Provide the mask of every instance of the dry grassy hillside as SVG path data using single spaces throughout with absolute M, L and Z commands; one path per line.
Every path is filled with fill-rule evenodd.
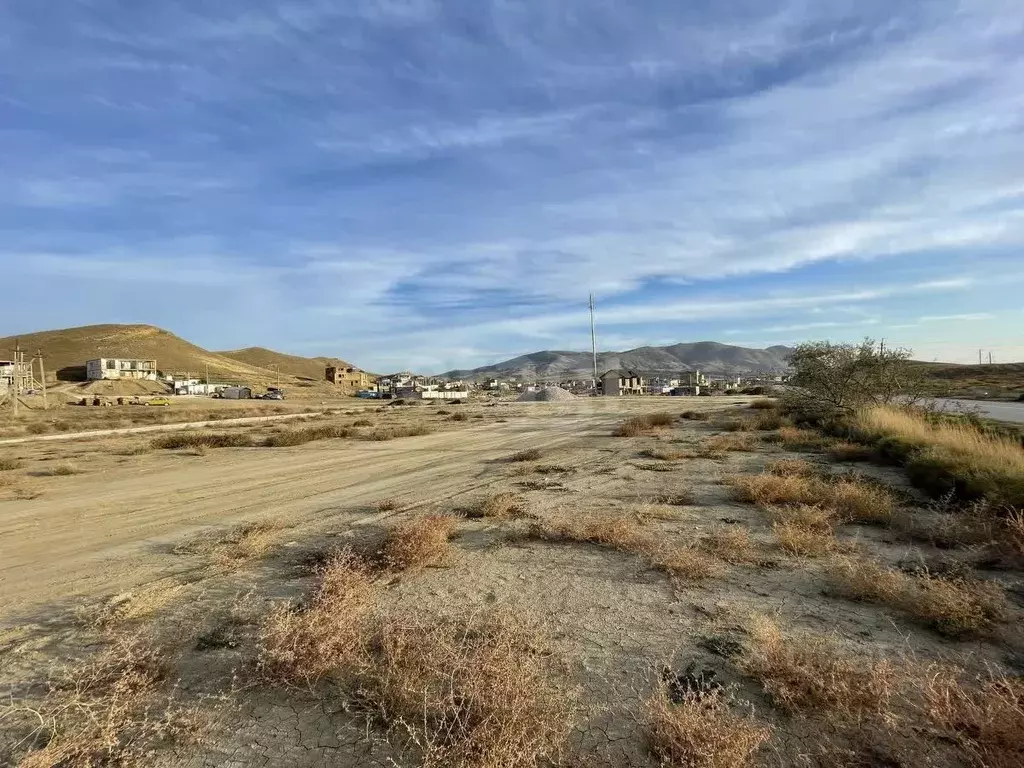
M 219 352 L 217 354 L 244 364 L 275 371 L 279 365 L 282 374 L 311 379 L 317 381 L 323 378 L 327 365 L 346 366 L 350 364 L 338 358 L 317 357 L 313 358 L 308 358 L 281 353 L 261 347 L 250 347 L 239 350 Z
M 277 373 L 257 364 L 259 357 L 245 359 L 243 351 L 230 356 L 208 351 L 157 327 L 146 325 L 120 325 L 108 324 L 39 332 L 0 339 L 0 358 L 10 356 L 17 342 L 30 354 L 41 348 L 44 355 L 48 376 L 66 380 L 84 380 L 86 359 L 100 357 L 153 358 L 162 372 L 192 372 L 201 376 L 208 370 L 212 378 L 235 379 L 253 383 L 267 382 L 276 378 Z M 270 364 L 280 362 L 284 376 L 310 376 L 313 370 L 319 380 L 324 370 L 319 362 L 261 350 Z M 285 365 L 285 360 L 300 361 L 303 366 Z

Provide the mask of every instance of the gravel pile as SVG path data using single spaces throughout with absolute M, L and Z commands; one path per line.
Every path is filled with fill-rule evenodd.
M 544 402 L 555 401 L 569 401 L 577 399 L 575 395 L 565 390 L 558 387 L 548 387 L 534 392 L 524 392 L 517 400 L 517 402 L 529 402 L 540 401 Z

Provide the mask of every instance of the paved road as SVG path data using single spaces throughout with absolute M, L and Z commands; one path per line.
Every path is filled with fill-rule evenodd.
M 946 398 L 939 398 L 934 401 L 940 407 L 947 410 L 966 409 L 972 412 L 977 412 L 986 417 L 1000 421 L 1016 423 L 1024 423 L 1024 403 L 965 400 Z

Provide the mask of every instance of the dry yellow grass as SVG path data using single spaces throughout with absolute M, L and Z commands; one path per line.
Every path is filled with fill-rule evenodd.
M 814 475 L 818 471 L 815 465 L 807 461 L 800 459 L 781 459 L 770 463 L 766 466 L 766 471 L 771 474 L 781 476 L 809 476 Z
M 783 425 L 776 432 L 766 438 L 779 443 L 790 450 L 819 450 L 830 444 L 831 440 L 814 431 L 791 426 Z
M 661 447 L 646 450 L 641 453 L 643 457 L 664 461 L 677 461 L 689 457 L 690 453 L 686 451 L 677 450 Z
M 182 597 L 186 589 L 185 585 L 172 582 L 152 584 L 134 591 L 120 594 L 98 603 L 88 603 L 79 607 L 75 613 L 77 620 L 86 626 L 96 629 L 108 629 L 123 623 L 150 617 Z
M 665 413 L 655 413 L 629 418 L 618 425 L 612 434 L 618 437 L 635 437 L 648 434 L 658 428 L 672 426 L 677 419 L 673 414 Z
M 651 565 L 667 573 L 671 576 L 684 581 L 699 582 L 722 574 L 723 570 L 721 563 L 715 558 L 695 547 L 689 546 L 657 545 L 643 553 Z
M 922 475 L 931 466 L 947 471 L 971 487 L 972 493 L 987 496 L 990 500 L 1020 506 L 1024 501 L 1024 450 L 1019 442 L 1007 437 L 984 433 L 968 423 L 939 422 L 935 424 L 908 410 L 891 407 L 874 407 L 857 412 L 854 421 L 856 428 L 869 438 L 888 440 L 917 450 L 918 454 L 910 459 Z
M 981 768 L 1018 768 L 1024 764 L 1024 679 L 991 672 L 980 679 L 968 680 L 961 670 L 943 665 L 933 665 L 928 671 L 924 688 L 927 715 L 933 724 L 944 731 L 946 736 L 958 744 L 966 756 L 969 764 Z
M 286 526 L 284 522 L 279 520 L 266 520 L 239 524 L 217 536 L 205 535 L 187 540 L 175 546 L 173 550 L 174 554 L 211 555 L 218 566 L 229 569 L 239 567 L 250 561 L 264 557 L 273 549 Z
M 450 539 L 456 530 L 456 519 L 450 516 L 432 515 L 403 522 L 389 530 L 382 552 L 383 560 L 387 567 L 400 570 L 441 565 L 449 559 L 451 552 Z
M 358 673 L 358 696 L 370 709 L 371 720 L 386 724 L 391 741 L 413 757 L 413 762 L 428 768 L 529 768 L 558 762 L 577 717 L 577 691 L 563 679 L 556 657 L 547 651 L 548 640 L 542 626 L 524 615 L 499 612 L 489 615 L 475 614 L 435 618 L 392 616 L 381 620 L 366 645 L 362 666 Z
M 700 544 L 703 549 L 718 558 L 731 564 L 740 564 L 758 562 L 757 552 L 750 538 L 748 529 L 736 525 L 713 530 L 701 540 Z
M 468 508 L 464 512 L 467 517 L 474 518 L 488 518 L 502 520 L 513 519 L 527 516 L 524 499 L 519 495 L 509 491 L 502 491 L 484 498 L 475 506 Z
M 261 627 L 257 660 L 257 667 L 261 677 L 269 681 L 287 684 L 311 686 L 328 674 L 351 671 L 361 653 L 366 620 L 375 596 L 371 570 L 365 561 L 349 548 L 333 553 L 319 570 L 319 583 L 304 609 L 283 605 L 274 608 Z
M 893 665 L 886 661 L 859 660 L 844 652 L 829 638 L 806 634 L 784 635 L 777 623 L 765 617 L 755 617 L 750 626 L 750 645 L 738 661 L 741 668 L 759 682 L 775 703 L 785 711 L 796 714 L 828 713 L 833 720 L 840 718 L 852 720 L 887 711 L 897 678 Z
M 772 527 L 773 533 L 780 546 L 790 554 L 803 557 L 820 557 L 836 550 L 839 545 L 832 531 L 807 527 L 788 522 L 775 522 Z
M 817 506 L 833 512 L 845 521 L 876 523 L 890 523 L 896 504 L 891 494 L 884 489 L 854 477 L 843 477 L 832 480 L 799 474 L 787 474 L 781 475 L 765 473 L 758 475 L 735 476 L 727 480 L 733 487 L 738 499 L 765 506 L 786 504 Z
M 742 716 L 732 712 L 724 695 L 717 690 L 706 694 L 686 693 L 678 703 L 671 700 L 666 689 L 662 687 L 645 703 L 652 750 L 662 766 L 684 766 L 688 768 L 742 768 L 753 764 L 755 755 L 771 736 L 771 728 L 750 716 Z
M 865 558 L 839 560 L 829 571 L 829 579 L 833 589 L 839 594 L 851 599 L 882 603 L 903 611 L 942 634 L 949 636 L 980 635 L 988 633 L 1008 616 L 1009 606 L 1002 588 L 994 582 L 964 578 L 942 579 L 927 575 L 913 576 L 883 566 Z
M 33 728 L 24 744 L 35 745 L 17 762 L 18 768 L 91 768 L 95 766 L 118 766 L 122 768 L 143 768 L 152 764 L 153 750 L 158 746 L 196 741 L 202 733 L 202 721 L 195 711 L 178 704 L 168 683 L 168 664 L 165 654 L 147 641 L 134 636 L 119 637 L 99 654 L 65 669 L 49 683 L 49 694 L 38 709 L 13 706 L 7 714 Z

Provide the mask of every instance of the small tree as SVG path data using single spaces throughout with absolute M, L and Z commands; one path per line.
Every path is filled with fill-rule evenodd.
M 792 380 L 793 387 L 786 396 L 787 401 L 800 413 L 811 418 L 825 418 L 848 412 L 864 406 L 898 402 L 910 404 L 920 399 L 923 388 L 923 371 L 910 361 L 911 350 L 901 348 L 887 349 L 866 338 L 861 344 L 821 342 L 810 342 L 799 345 L 788 359 L 794 372 Z

